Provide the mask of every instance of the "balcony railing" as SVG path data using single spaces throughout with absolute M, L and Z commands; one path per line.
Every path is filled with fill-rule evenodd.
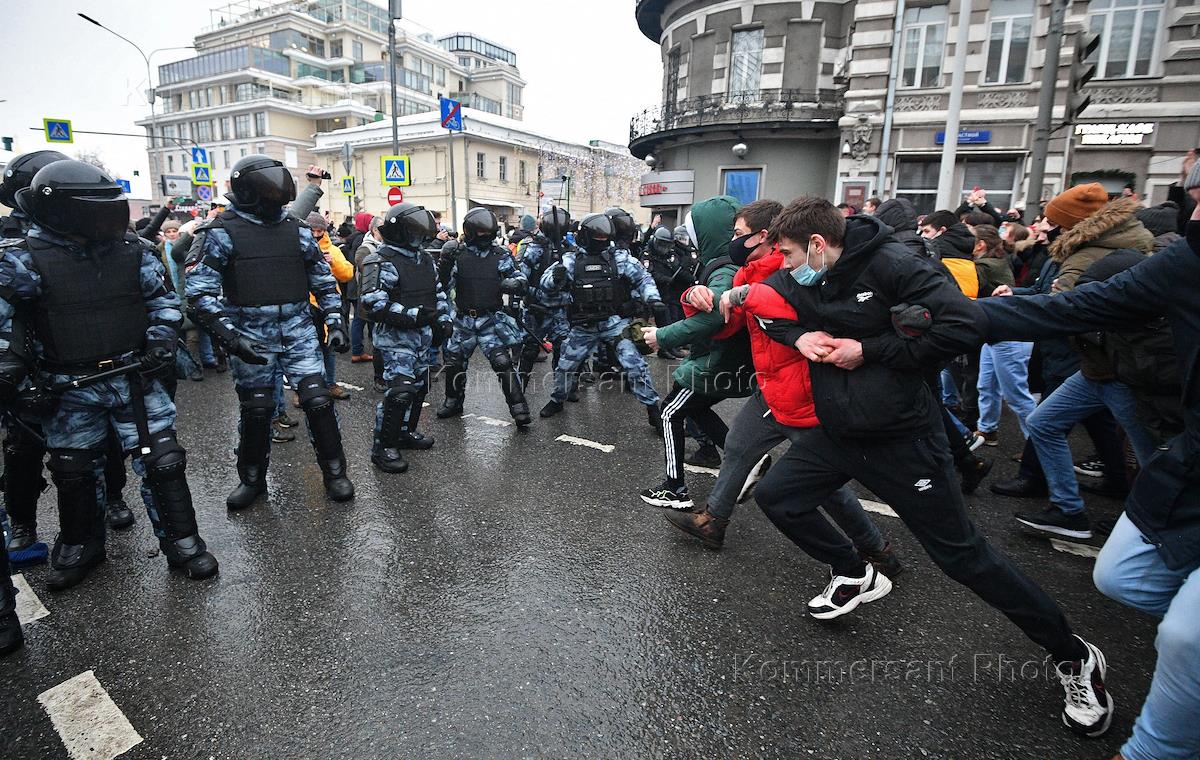
M 708 125 L 751 124 L 765 122 L 834 121 L 840 117 L 842 110 L 842 97 L 838 90 L 805 91 L 793 89 L 772 89 L 700 96 L 666 104 L 645 110 L 631 119 L 630 130 L 630 144 L 651 135 L 678 129 L 700 127 Z

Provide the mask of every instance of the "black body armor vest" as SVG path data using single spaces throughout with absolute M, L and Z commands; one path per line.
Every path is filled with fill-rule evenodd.
M 631 310 L 631 290 L 625 278 L 621 277 L 614 257 L 608 252 L 596 255 L 581 252 L 576 253 L 571 291 L 572 301 L 568 308 L 568 318 L 573 323 L 601 321 L 615 315 L 627 315 Z
M 247 221 L 230 210 L 218 215 L 212 227 L 224 229 L 231 239 L 234 252 L 224 272 L 222 285 L 226 299 L 234 306 L 252 307 L 302 302 L 308 301 L 310 289 L 305 262 L 301 251 L 298 220 L 289 216 L 275 226 L 260 225 Z
M 384 245 L 378 253 L 381 259 L 388 261 L 395 267 L 398 277 L 396 285 L 387 291 L 390 301 L 402 304 L 405 308 L 420 307 L 437 308 L 437 287 L 438 283 L 436 271 L 426 252 L 419 252 L 417 260 Z
M 455 304 L 459 311 L 474 311 L 478 313 L 499 311 L 504 307 L 500 287 L 501 278 L 498 270 L 497 263 L 501 253 L 493 248 L 484 256 L 479 256 L 469 247 L 459 248 L 456 260 L 457 266 Z

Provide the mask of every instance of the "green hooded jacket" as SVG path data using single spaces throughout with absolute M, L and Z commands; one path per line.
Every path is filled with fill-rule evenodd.
M 709 274 L 704 284 L 713 291 L 714 309 L 707 313 L 701 312 L 657 330 L 657 337 L 660 347 L 668 349 L 690 345 L 690 354 L 673 373 L 674 382 L 697 393 L 720 398 L 748 397 L 754 389 L 754 371 L 748 336 L 744 330 L 727 339 L 712 340 L 711 336 L 721 331 L 725 324 L 716 305 L 723 293 L 731 287 L 738 267 L 728 262 Z M 737 209 L 742 205 L 731 196 L 717 196 L 692 205 L 691 216 L 702 269 L 717 258 L 727 255 Z

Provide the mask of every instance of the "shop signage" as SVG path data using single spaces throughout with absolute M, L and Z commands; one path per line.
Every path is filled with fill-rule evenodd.
M 656 207 L 689 205 L 693 203 L 695 178 L 692 170 L 652 172 L 642 176 L 639 189 L 641 205 L 648 208 Z
M 990 144 L 991 130 L 959 130 L 957 144 Z M 938 131 L 935 135 L 935 144 L 940 145 L 944 144 L 945 140 L 945 131 Z
M 1130 122 L 1128 123 L 1076 124 L 1075 133 L 1080 146 L 1142 146 L 1155 130 L 1155 124 L 1151 122 Z

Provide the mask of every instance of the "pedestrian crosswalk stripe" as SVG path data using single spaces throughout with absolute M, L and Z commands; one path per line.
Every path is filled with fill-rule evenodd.
M 865 499 L 861 499 L 860 502 L 865 510 L 878 514 L 898 519 L 898 515 L 891 507 L 884 503 Z
M 68 756 L 74 760 L 111 760 L 144 741 L 97 679 L 93 671 L 89 670 L 38 695 L 37 699 L 48 714 L 67 751 Z
M 607 444 L 600 443 L 590 440 L 567 435 L 560 435 L 554 440 L 591 448 L 607 453 L 611 453 L 615 450 L 615 446 Z
M 507 427 L 513 424 L 511 421 L 498 419 L 482 415 L 464 414 L 463 418 L 473 418 L 487 425 L 495 427 Z
M 1096 558 L 1099 554 L 1099 550 L 1093 546 L 1051 538 L 1050 543 L 1055 550 L 1077 556 L 1088 558 Z
M 16 602 L 16 612 L 21 625 L 27 625 L 50 614 L 48 610 L 42 603 L 21 573 L 12 576 L 13 583 L 17 591 Z

